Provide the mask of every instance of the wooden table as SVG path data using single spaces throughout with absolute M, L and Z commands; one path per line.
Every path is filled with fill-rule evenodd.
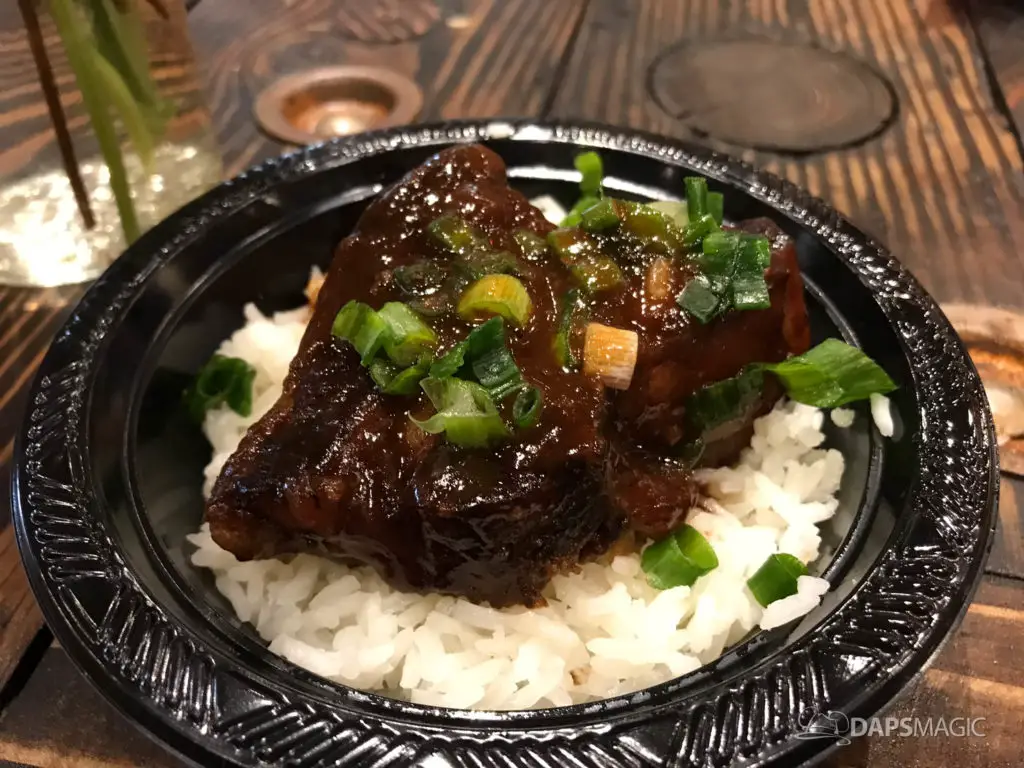
M 421 119 L 505 115 L 587 118 L 701 140 L 769 168 L 820 195 L 890 246 L 940 301 L 1024 310 L 1024 180 L 1020 129 L 1024 128 L 1024 7 L 1007 0 L 405 0 L 398 21 L 374 13 L 382 4 L 370 0 L 206 0 L 192 12 L 190 23 L 230 174 L 285 149 L 257 132 L 250 113 L 254 95 L 275 76 L 312 65 L 351 63 L 382 65 L 413 77 L 425 93 Z M 95 694 L 44 629 L 17 558 L 9 521 L 7 478 L 26 388 L 54 330 L 81 287 L 40 291 L 0 289 L 0 569 L 0 758 L 35 766 L 169 766 L 178 764 L 135 730 Z M 1024 483 L 1004 478 L 999 535 L 983 582 L 962 626 L 914 690 L 898 703 L 892 716 L 983 718 L 984 738 L 866 738 L 854 743 L 831 762 L 849 766 L 1019 766 L 1024 715 L 1024 662 L 1017 652 L 1024 626 Z M 0 11 L 0 174 L 36 161 L 53 147 L 13 2 Z

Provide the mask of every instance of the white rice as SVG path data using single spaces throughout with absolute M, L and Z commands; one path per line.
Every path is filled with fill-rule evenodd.
M 881 434 L 886 437 L 892 437 L 894 433 L 894 422 L 891 409 L 890 399 L 884 395 L 873 393 L 870 396 L 870 407 L 873 420 Z
M 575 573 L 556 577 L 548 588 L 545 608 L 497 610 L 452 597 L 401 592 L 391 588 L 369 567 L 352 568 L 310 555 L 241 563 L 213 542 L 206 525 L 188 540 L 196 547 L 192 564 L 213 570 L 216 585 L 240 620 L 252 624 L 274 653 L 338 683 L 430 705 L 480 709 L 524 709 L 568 705 L 636 691 L 690 672 L 713 659 L 756 627 L 768 629 L 793 621 L 817 606 L 830 585 L 820 578 L 800 577 L 797 594 L 761 608 L 744 584 L 771 553 L 786 552 L 809 564 L 822 554 L 818 525 L 835 515 L 844 462 L 839 451 L 823 448 L 823 411 L 786 401 L 757 422 L 751 444 L 735 466 L 700 471 L 709 497 L 686 518 L 713 544 L 720 566 L 688 587 L 657 592 L 646 583 L 638 554 L 618 556 L 606 564 L 586 563 Z M 221 346 L 220 353 L 241 357 L 255 365 L 254 410 L 248 419 L 224 409 L 209 413 L 203 427 L 215 453 L 206 471 L 206 492 L 244 433 L 276 400 L 309 316 L 306 308 L 265 317 L 251 304 L 245 308 L 246 325 Z

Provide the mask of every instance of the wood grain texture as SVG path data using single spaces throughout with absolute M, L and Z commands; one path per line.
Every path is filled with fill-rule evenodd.
M 8 491 L 15 432 L 21 423 L 28 386 L 51 338 L 74 300 L 81 295 L 82 287 L 76 287 L 38 291 L 0 287 L 0 690 L 6 684 L 24 652 L 42 625 L 42 618 L 31 594 L 18 554 L 10 521 L 10 495 Z
M 1018 0 L 968 0 L 967 5 L 969 16 L 979 40 L 982 60 L 987 69 L 990 89 L 995 103 L 1002 106 L 1006 117 L 1013 125 L 1019 140 L 1024 130 L 1024 37 L 1024 15 Z
M 356 4 L 324 0 L 250 0 L 245 14 L 238 14 L 234 2 L 202 2 L 189 17 L 198 57 L 204 62 L 211 108 L 230 175 L 260 160 L 280 154 L 287 147 L 253 130 L 251 106 L 260 91 L 281 75 L 323 65 L 377 65 L 407 76 L 419 84 L 425 96 L 421 119 L 540 114 L 565 49 L 584 8 L 584 0 L 437 0 L 436 17 L 420 3 L 415 3 L 421 29 L 418 34 L 388 46 L 369 42 L 368 14 L 352 12 Z M 377 37 L 387 36 L 386 30 L 377 30 Z
M 713 137 L 697 137 L 725 151 L 742 156 L 814 191 L 887 243 L 939 299 L 1024 307 L 1024 176 L 1009 170 L 1022 167 L 1017 141 L 991 95 L 973 29 L 947 0 L 863 0 L 853 3 L 840 0 L 642 0 L 634 1 L 591 2 L 554 103 L 554 115 L 584 117 L 694 139 L 686 123 L 664 112 L 650 95 L 646 84 L 652 62 L 669 47 L 681 42 L 754 37 L 817 46 L 851 55 L 876 69 L 890 81 L 899 99 L 899 114 L 889 129 L 873 139 L 850 149 L 807 155 L 787 155 L 756 151 L 718 141 Z M 791 82 L 779 80 L 777 98 L 760 98 L 758 105 L 792 103 L 785 93 Z

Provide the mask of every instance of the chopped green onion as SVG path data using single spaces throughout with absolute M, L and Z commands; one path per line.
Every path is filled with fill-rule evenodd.
M 708 191 L 706 178 L 701 177 L 685 177 L 684 182 L 686 193 L 689 221 L 695 222 L 708 212 Z
M 771 603 L 797 593 L 797 577 L 809 574 L 806 567 L 799 559 L 789 554 L 781 553 L 769 556 L 765 562 L 747 581 L 748 588 L 761 606 L 766 607 Z
M 574 160 L 574 166 L 581 174 L 580 189 L 583 196 L 602 197 L 602 183 L 604 174 L 602 161 L 600 155 L 592 150 L 577 155 Z
M 384 350 L 390 359 L 398 365 L 404 367 L 412 365 L 426 351 L 437 346 L 437 337 L 433 330 L 408 306 L 399 302 L 388 302 L 377 312 L 389 328 L 383 343 Z
M 556 333 L 553 342 L 553 348 L 559 365 L 568 370 L 575 370 L 579 368 L 579 361 L 573 352 L 571 346 L 571 340 L 574 323 L 574 317 L 579 306 L 580 298 L 580 291 L 577 287 L 566 292 L 561 301 L 560 315 Z
M 442 379 L 454 376 L 461 370 L 465 362 L 465 356 L 468 345 L 466 341 L 462 341 L 454 346 L 444 355 L 432 364 L 429 371 L 429 375 L 433 378 Z M 488 324 L 485 323 L 481 328 Z
M 431 358 L 426 354 L 418 363 L 403 369 L 391 362 L 382 358 L 375 358 L 371 363 L 369 369 L 371 377 L 384 394 L 395 395 L 414 395 L 420 390 L 419 384 L 421 380 L 426 377 L 431 364 Z
M 532 312 L 532 303 L 526 288 L 520 280 L 509 275 L 493 274 L 481 278 L 467 288 L 459 300 L 457 311 L 464 319 L 469 320 L 485 315 L 498 315 L 520 327 L 526 326 Z
M 460 217 L 446 214 L 431 222 L 428 226 L 428 230 L 431 236 L 448 252 L 459 255 L 467 253 L 476 248 L 486 247 L 487 242 L 473 227 Z
M 709 281 L 704 275 L 697 275 L 687 283 L 683 290 L 678 296 L 677 301 L 680 306 L 702 323 L 707 323 L 716 316 L 721 299 L 711 288 Z
M 765 309 L 771 306 L 769 291 L 763 276 L 771 261 L 771 243 L 763 236 L 743 235 L 737 232 L 711 231 L 703 237 L 701 254 L 694 258 L 702 273 L 687 285 L 677 298 L 679 305 L 703 324 L 732 309 L 744 310 Z M 706 214 L 701 221 L 717 226 L 710 215 Z
M 577 201 L 560 223 L 559 227 L 566 228 L 576 227 L 580 224 L 582 217 L 582 212 L 599 202 L 600 198 L 588 195 L 584 195 Z
M 624 280 L 621 270 L 614 260 L 599 249 L 597 245 L 586 233 L 573 229 L 557 229 L 548 234 L 549 243 L 562 262 L 568 266 L 578 281 L 590 292 L 597 292 L 614 288 L 622 284 Z
M 666 537 L 650 545 L 642 552 L 641 565 L 649 583 L 653 588 L 662 590 L 680 586 L 692 586 L 697 579 L 715 569 L 720 562 L 710 544 L 699 531 L 689 525 L 684 525 Z
M 534 385 L 520 391 L 513 403 L 512 415 L 514 423 L 518 429 L 526 429 L 536 424 L 540 417 L 543 399 L 541 391 Z
M 684 404 L 686 421 L 690 437 L 703 439 L 705 443 L 715 440 L 714 431 L 720 427 L 748 418 L 761 402 L 764 385 L 764 375 L 760 366 L 749 366 L 733 377 L 704 386 L 688 398 Z
M 682 241 L 684 246 L 691 247 L 701 243 L 703 239 L 719 229 L 719 224 L 711 214 L 705 214 L 695 221 L 687 224 L 684 229 Z
M 475 250 L 461 256 L 456 263 L 456 267 L 471 280 L 476 280 L 488 274 L 511 274 L 515 275 L 520 273 L 520 264 L 514 255 L 505 251 Z
M 647 203 L 646 206 L 657 211 L 662 214 L 669 217 L 677 227 L 684 228 L 688 225 L 689 221 L 687 206 L 686 202 L 682 201 L 656 201 Z
M 336 315 L 332 328 L 332 334 L 349 342 L 361 356 L 361 365 L 367 367 L 383 345 L 388 335 L 388 325 L 380 315 L 366 304 L 354 300 L 348 302 Z
M 670 217 L 647 205 L 624 201 L 615 201 L 625 230 L 641 239 L 646 246 L 663 251 L 674 251 L 683 245 L 683 232 L 676 227 Z
M 257 371 L 243 359 L 215 354 L 200 370 L 193 384 L 185 393 L 185 403 L 190 414 L 196 422 L 201 423 L 207 411 L 214 409 L 225 404 L 241 416 L 250 416 L 252 411 L 252 385 Z
M 763 364 L 763 368 L 775 374 L 782 382 L 790 398 L 799 402 L 819 407 L 829 408 L 841 406 L 850 402 L 867 398 L 872 394 L 885 394 L 895 389 L 896 385 L 885 371 L 859 349 L 836 339 L 828 339 L 803 354 L 775 364 Z
M 419 296 L 431 294 L 441 287 L 447 276 L 446 271 L 434 261 L 428 260 L 422 260 L 409 265 L 396 267 L 392 273 L 398 287 L 405 293 Z
M 602 198 L 592 206 L 581 212 L 580 227 L 589 232 L 597 232 L 612 228 L 619 224 L 620 220 L 616 210 L 615 201 L 610 198 Z
M 478 384 L 455 378 L 437 379 L 429 377 L 422 380 L 420 385 L 438 412 L 426 420 L 411 419 L 418 427 L 431 434 L 444 433 L 448 441 L 456 445 L 473 448 L 482 447 L 507 437 L 509 432 L 497 411 L 495 404 L 486 390 Z
M 522 388 L 523 384 L 522 374 L 506 344 L 504 325 L 501 317 L 494 317 L 473 330 L 466 339 L 465 361 L 473 378 L 483 386 L 495 401 L 499 401 L 508 395 Z
M 733 307 L 740 310 L 766 309 L 771 306 L 770 296 L 763 272 L 770 266 L 771 254 L 769 241 L 763 237 L 746 238 L 741 242 L 734 267 L 731 290 Z
M 707 204 L 708 212 L 714 219 L 719 226 L 723 225 L 724 217 L 724 194 L 715 192 L 707 192 Z
M 542 236 L 528 230 L 517 230 L 513 236 L 520 250 L 522 257 L 529 261 L 534 262 L 540 261 L 547 255 L 548 247 L 546 239 Z
M 472 330 L 465 340 L 456 345 L 430 367 L 430 378 L 441 379 L 453 377 L 474 381 L 485 387 L 491 397 L 497 401 L 523 387 L 522 375 L 506 345 L 503 318 L 495 317 Z

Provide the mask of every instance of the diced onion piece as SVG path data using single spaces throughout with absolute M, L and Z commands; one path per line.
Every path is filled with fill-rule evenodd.
M 673 273 L 671 261 L 663 256 L 653 260 L 649 266 L 645 277 L 645 292 L 650 302 L 659 303 L 667 301 L 672 295 L 672 281 Z
M 465 319 L 469 320 L 488 315 L 498 315 L 520 327 L 526 324 L 532 312 L 532 303 L 523 283 L 513 276 L 501 274 L 490 274 L 481 278 L 469 286 L 463 294 L 458 304 L 458 312 Z
M 668 589 L 679 586 L 692 586 L 697 579 L 715 569 L 719 564 L 718 558 L 709 542 L 697 529 L 689 525 L 685 525 L 666 537 L 652 544 L 644 550 L 641 559 L 641 566 L 650 585 L 656 589 Z
M 623 390 L 630 386 L 638 354 L 638 335 L 633 331 L 606 326 L 598 323 L 589 323 L 586 329 L 584 347 L 584 373 L 588 375 L 598 375 L 607 387 Z

